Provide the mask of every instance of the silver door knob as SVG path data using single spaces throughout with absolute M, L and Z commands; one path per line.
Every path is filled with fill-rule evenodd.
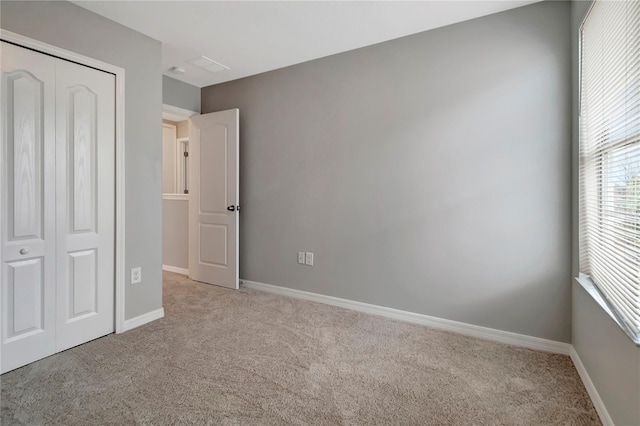
M 30 250 L 27 248 L 24 248 L 20 249 L 19 253 L 23 255 L 24 255 L 28 254 Z

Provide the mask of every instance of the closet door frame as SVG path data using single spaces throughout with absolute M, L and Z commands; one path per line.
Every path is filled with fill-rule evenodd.
M 125 70 L 119 67 L 35 40 L 0 28 L 0 39 L 15 45 L 113 74 L 115 78 L 115 209 L 115 269 L 114 273 L 115 281 L 115 333 L 121 333 L 127 331 L 125 324 L 125 286 L 126 282 L 125 259 L 125 133 L 125 113 L 124 109 L 125 103 Z M 2 185 L 2 177 L 0 173 L 0 185 Z

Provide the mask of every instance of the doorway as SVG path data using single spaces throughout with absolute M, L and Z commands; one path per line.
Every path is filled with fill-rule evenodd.
M 162 129 L 162 181 L 163 199 L 162 203 L 163 223 L 163 245 L 162 256 L 163 270 L 189 276 L 188 262 L 189 250 L 189 221 L 188 217 L 189 207 L 189 175 L 191 158 L 189 156 L 189 118 L 199 113 L 163 104 Z
M 183 274 L 194 280 L 235 289 L 239 287 L 239 110 L 235 109 L 199 115 L 165 105 L 162 125 L 163 179 L 163 270 Z

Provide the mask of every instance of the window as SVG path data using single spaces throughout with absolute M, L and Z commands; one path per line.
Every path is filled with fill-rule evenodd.
M 614 2 L 596 0 L 584 21 L 581 31 L 580 80 L 580 271 L 590 277 L 629 336 L 636 342 L 640 342 L 640 1 Z

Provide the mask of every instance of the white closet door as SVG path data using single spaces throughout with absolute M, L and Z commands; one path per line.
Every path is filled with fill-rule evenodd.
M 55 353 L 55 120 L 55 59 L 3 42 L 1 46 L 2 104 L 0 131 L 2 135 L 0 189 L 1 223 L 1 310 L 0 319 L 2 346 L 1 371 L 5 372 Z
M 66 349 L 113 332 L 115 327 L 114 308 L 114 281 L 115 129 L 115 77 L 110 74 L 62 60 L 56 62 L 57 82 L 56 90 L 57 188 L 57 325 L 56 351 L 61 351 Z

